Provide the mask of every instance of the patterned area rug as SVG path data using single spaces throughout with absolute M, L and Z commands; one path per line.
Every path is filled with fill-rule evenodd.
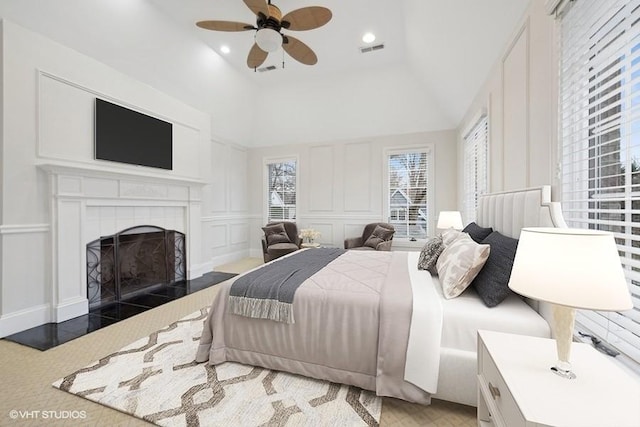
M 381 412 L 381 399 L 371 392 L 354 387 L 327 382 L 296 375 L 228 362 L 214 367 L 207 364 L 198 364 L 193 361 L 208 309 L 202 309 L 106 357 L 55 382 L 54 387 L 116 409 L 153 423 L 166 426 L 378 426 Z

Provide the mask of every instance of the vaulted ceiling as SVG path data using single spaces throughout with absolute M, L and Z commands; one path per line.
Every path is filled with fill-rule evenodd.
M 0 13 L 3 17 L 94 58 L 218 117 L 223 113 L 237 115 L 244 110 L 249 123 L 256 114 L 256 109 L 266 109 L 281 99 L 290 110 L 312 107 L 315 101 L 304 96 L 332 99 L 349 96 L 345 89 L 354 88 L 353 96 L 370 105 L 372 99 L 361 95 L 379 90 L 394 104 L 404 97 L 413 97 L 413 105 L 433 117 L 423 126 L 408 126 L 410 131 L 453 128 L 457 126 L 496 61 L 527 7 L 529 0 L 274 0 L 283 13 L 306 6 L 317 5 L 330 8 L 334 16 L 326 26 L 310 31 L 299 32 L 294 35 L 314 49 L 318 57 L 318 64 L 313 66 L 302 65 L 281 52 L 271 53 L 264 65 L 276 65 L 276 70 L 260 73 L 246 67 L 246 56 L 253 43 L 253 32 L 213 32 L 196 27 L 194 22 L 209 19 L 238 21 L 252 23 L 255 17 L 241 0 L 0 0 Z M 384 49 L 362 55 L 359 47 L 366 45 L 361 39 L 364 32 L 373 32 L 377 38 L 374 44 L 384 43 Z M 222 136 L 233 139 L 233 129 L 221 120 L 219 128 Z M 246 139 L 255 134 L 255 129 L 245 131 L 238 139 Z M 355 130 L 334 137 L 349 137 L 358 134 Z M 324 110 L 341 106 L 327 101 Z M 356 100 L 346 100 L 350 107 L 358 108 Z M 222 45 L 229 46 L 230 52 L 225 54 L 220 51 Z M 392 99 L 397 85 L 399 98 Z M 224 111 L 218 106 L 221 102 L 226 104 Z

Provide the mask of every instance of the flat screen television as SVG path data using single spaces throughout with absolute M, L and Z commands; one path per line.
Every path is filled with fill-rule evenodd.
M 172 170 L 172 124 L 167 122 L 100 99 L 96 98 L 95 115 L 95 158 L 104 160 Z

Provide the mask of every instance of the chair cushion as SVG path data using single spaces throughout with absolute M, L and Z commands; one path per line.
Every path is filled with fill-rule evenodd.
M 292 243 L 275 243 L 277 244 L 270 245 L 267 249 L 267 253 L 274 259 L 287 254 L 299 250 L 298 246 Z
M 518 240 L 505 236 L 495 230 L 481 242 L 490 245 L 490 254 L 484 266 L 474 280 L 472 285 L 475 289 L 479 296 L 487 307 L 495 307 L 507 298 L 511 291 L 508 285 L 518 243 Z
M 286 231 L 284 224 L 280 223 L 276 223 L 278 224 L 269 225 L 261 228 L 264 231 L 268 246 L 280 243 L 292 243 Z
M 371 247 L 365 246 L 359 246 L 361 247 L 357 247 L 349 248 L 349 250 L 353 250 L 368 251 L 372 251 L 376 249 Z
M 493 229 L 490 227 L 485 228 L 478 225 L 474 222 L 469 223 L 462 231 L 468 233 L 471 237 L 476 243 L 481 243 L 487 236 L 493 232 Z
M 390 229 L 385 228 L 377 225 L 372 233 L 369 237 L 364 243 L 364 246 L 369 247 L 375 249 L 381 243 L 390 239 L 393 235 L 395 231 Z

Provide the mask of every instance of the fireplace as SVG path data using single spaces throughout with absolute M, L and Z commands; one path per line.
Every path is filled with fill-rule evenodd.
M 186 279 L 186 258 L 185 235 L 175 230 L 168 230 L 154 226 L 138 226 L 123 230 L 113 235 L 101 237 L 86 245 L 87 265 L 87 296 L 90 309 L 122 301 L 153 289 Z

